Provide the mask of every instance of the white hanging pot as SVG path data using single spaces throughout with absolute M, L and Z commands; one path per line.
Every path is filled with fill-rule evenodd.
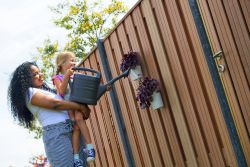
M 135 66 L 137 67 L 131 69 L 130 72 L 130 74 L 129 75 L 132 80 L 137 80 L 141 78 L 142 76 L 142 70 L 140 65 Z
M 160 108 L 164 106 L 162 99 L 161 94 L 159 91 L 155 91 L 152 95 L 152 99 L 150 107 L 151 107 L 151 109 L 155 110 Z

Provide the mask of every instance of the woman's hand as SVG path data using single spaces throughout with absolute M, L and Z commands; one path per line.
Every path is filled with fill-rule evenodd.
M 83 113 L 83 116 L 84 120 L 88 119 L 90 115 L 90 111 L 91 111 L 89 107 L 87 105 L 83 104 L 79 104 L 80 106 L 80 110 L 79 111 Z

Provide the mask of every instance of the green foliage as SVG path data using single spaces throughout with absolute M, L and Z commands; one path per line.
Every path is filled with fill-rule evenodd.
M 119 16 L 127 11 L 127 8 L 122 1 L 116 0 L 112 0 L 108 5 L 107 1 L 105 4 L 102 0 L 95 0 L 91 1 L 83 0 L 82 1 L 78 0 L 79 1 L 72 2 L 66 1 L 68 2 L 58 4 L 57 8 L 50 8 L 56 13 L 57 17 L 54 21 L 55 24 L 67 30 L 68 34 L 68 38 L 69 40 L 66 45 L 64 49 L 70 49 L 76 53 L 77 57 L 82 58 L 95 46 L 96 46 L 96 42 L 98 38 L 103 38 L 116 24 Z
M 50 39 L 46 39 L 44 42 L 42 47 L 38 47 L 37 49 L 38 53 L 34 58 L 35 60 L 41 68 L 42 73 L 43 72 L 45 80 L 46 79 L 50 79 L 51 77 L 55 72 L 54 66 L 55 58 L 55 54 L 58 50 L 58 42 L 56 41 L 52 43 Z
M 38 123 L 37 118 L 33 123 L 31 128 L 29 129 L 29 133 L 30 133 L 34 134 L 34 138 L 37 139 L 41 138 L 42 136 L 42 128 L 40 124 Z

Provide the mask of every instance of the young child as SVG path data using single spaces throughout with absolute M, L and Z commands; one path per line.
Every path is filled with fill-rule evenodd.
M 56 61 L 57 69 L 56 74 L 52 79 L 55 86 L 57 90 L 58 94 L 64 97 L 64 99 L 69 100 L 70 91 L 70 87 L 68 85 L 70 78 L 73 74 L 75 72 L 71 69 L 76 66 L 75 58 L 75 54 L 71 52 L 63 52 L 57 55 Z M 77 111 L 69 111 L 69 115 L 71 119 L 75 121 L 76 123 L 74 126 L 72 138 L 72 142 L 74 155 L 74 160 L 75 166 L 80 167 L 82 166 L 82 163 L 79 157 L 80 141 L 80 135 L 82 134 L 83 137 L 86 144 L 87 154 L 88 152 L 87 161 L 88 162 L 95 160 L 95 151 L 93 145 L 92 143 L 91 145 L 91 139 L 89 131 L 85 121 L 81 112 Z

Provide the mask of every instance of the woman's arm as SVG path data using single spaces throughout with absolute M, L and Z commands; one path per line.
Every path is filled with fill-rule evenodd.
M 85 105 L 73 102 L 60 99 L 53 98 L 42 93 L 38 91 L 32 96 L 31 100 L 31 104 L 36 106 L 41 107 L 58 111 L 61 110 L 78 110 L 84 112 L 85 112 L 90 109 Z

